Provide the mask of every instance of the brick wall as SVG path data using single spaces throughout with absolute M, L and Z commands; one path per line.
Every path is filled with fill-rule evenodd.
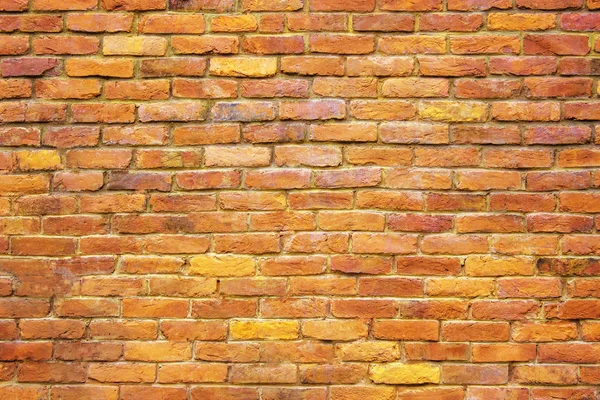
M 600 180 L 600 105 L 598 101 L 600 0 L 0 0 L 0 398 L 27 400 L 185 400 L 501 400 L 598 399 L 600 379 Z

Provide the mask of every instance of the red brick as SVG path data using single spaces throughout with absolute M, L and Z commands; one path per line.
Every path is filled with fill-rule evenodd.
M 20 382 L 38 382 L 61 383 L 83 383 L 86 378 L 86 372 L 83 364 L 79 363 L 49 362 L 24 362 L 19 367 L 16 379 Z
M 98 53 L 99 48 L 99 41 L 97 38 L 88 36 L 45 36 L 43 37 L 38 37 L 33 40 L 33 50 L 36 55 L 52 54 L 63 55 L 86 55 Z
M 557 63 L 555 58 L 551 57 L 546 57 L 538 56 L 536 57 L 495 57 L 490 60 L 489 68 L 491 74 L 507 74 L 520 76 L 523 75 L 542 75 L 555 73 L 557 69 Z
M 523 50 L 525 54 L 532 55 L 587 55 L 590 51 L 590 47 L 588 43 L 588 37 L 584 35 L 541 35 L 527 34 L 523 40 Z
M 250 125 L 243 126 L 242 135 L 245 141 L 252 143 L 277 143 L 296 142 L 301 141 L 304 137 L 304 132 L 305 128 L 303 124 L 299 123 L 281 124 L 276 123 L 272 124 Z
M 260 54 L 300 54 L 304 52 L 304 38 L 301 36 L 288 36 L 284 37 L 268 36 L 246 36 L 242 44 L 243 50 L 249 53 Z
M 490 79 L 484 80 L 460 79 L 455 82 L 455 95 L 459 98 L 477 98 L 481 99 L 488 98 L 508 98 L 513 97 L 519 93 L 521 89 L 521 83 L 513 80 L 494 80 Z
M 131 29 L 133 21 L 133 16 L 125 14 L 100 14 L 74 13 L 67 16 L 67 26 L 69 30 L 81 32 L 108 32 L 112 33 L 117 32 L 129 32 Z
M 79 360 L 86 361 L 115 361 L 119 359 L 123 352 L 123 347 L 120 343 L 108 342 L 104 343 L 100 342 L 67 342 L 55 344 L 54 355 L 55 359 L 73 361 Z
M 486 365 L 479 365 L 458 364 L 454 365 L 442 365 L 442 381 L 447 384 L 472 384 L 495 385 L 504 384 L 508 382 L 508 366 L 496 365 L 492 364 Z
M 521 365 L 512 370 L 511 375 L 511 380 L 519 383 L 538 384 L 560 384 L 565 385 L 577 383 L 577 367 L 573 365 Z
M 172 57 L 174 58 L 156 59 L 145 59 L 141 61 L 140 68 L 141 75 L 144 77 L 157 77 L 180 76 L 202 76 L 206 70 L 207 62 L 204 58 L 198 58 L 190 57 L 182 58 Z
M 529 398 L 529 389 L 525 388 L 503 388 L 483 387 L 469 387 L 467 391 L 467 395 L 466 399 L 470 400 L 474 400 L 480 398 L 500 399 L 504 399 L 525 400 Z
M 208 387 L 195 386 L 190 392 L 192 400 L 233 400 L 241 398 L 252 400 L 259 400 L 259 393 L 256 388 L 248 387 L 226 387 L 206 386 Z
M 587 143 L 590 139 L 591 131 L 589 128 L 581 126 L 562 127 L 541 126 L 537 127 L 530 127 L 525 132 L 524 137 L 527 144 L 574 144 Z

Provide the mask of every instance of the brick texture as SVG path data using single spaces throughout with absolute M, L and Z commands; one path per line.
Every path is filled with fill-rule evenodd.
M 600 398 L 600 143 L 599 60 L 600 0 L 0 0 L 0 398 L 28 400 L 229 400 L 595 400 Z

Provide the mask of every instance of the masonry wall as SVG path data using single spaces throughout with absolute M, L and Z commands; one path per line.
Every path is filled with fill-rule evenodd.
M 598 96 L 600 0 L 0 0 L 0 398 L 27 400 L 213 400 L 502 400 L 599 399 L 600 378 L 600 145 Z

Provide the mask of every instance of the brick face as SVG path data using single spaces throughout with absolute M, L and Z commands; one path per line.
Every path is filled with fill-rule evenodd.
M 203 400 L 593 400 L 600 396 L 600 199 L 599 0 L 0 0 L 0 396 L 8 399 Z

